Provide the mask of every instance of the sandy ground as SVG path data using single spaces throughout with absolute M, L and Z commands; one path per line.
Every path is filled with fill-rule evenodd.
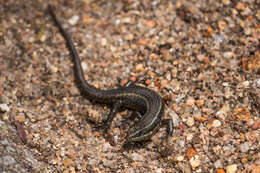
M 226 173 L 245 172 L 260 173 L 260 167 L 260 56 L 259 42 L 260 36 L 260 4 L 258 0 L 231 1 L 227 0 L 168 1 L 164 0 L 126 0 L 96 1 L 92 0 L 52 1 L 36 0 L 30 1 L 0 0 L 0 126 L 3 130 L 4 124 L 10 124 L 16 128 L 18 137 L 17 144 L 37 156 L 37 160 L 43 164 L 40 168 L 34 168 L 34 172 L 125 172 L 129 173 L 140 172 L 153 172 L 157 173 L 172 172 L 209 172 Z M 162 139 L 166 131 L 164 126 L 147 142 L 125 149 L 121 148 L 127 130 L 133 121 L 128 118 L 132 111 L 127 110 L 119 113 L 113 122 L 109 132 L 110 138 L 106 138 L 104 133 L 93 131 L 93 127 L 105 119 L 110 110 L 107 105 L 94 104 L 80 94 L 74 79 L 72 64 L 65 42 L 45 9 L 50 2 L 56 9 L 55 13 L 73 39 L 80 56 L 86 79 L 96 87 L 106 89 L 118 87 L 129 80 L 134 80 L 139 74 L 146 73 L 140 84 L 156 91 L 164 98 L 166 105 L 164 119 L 172 118 L 174 127 L 173 135 L 165 143 Z M 2 170 L 16 172 L 8 166 Z M 1 133 L 1 140 L 8 134 Z

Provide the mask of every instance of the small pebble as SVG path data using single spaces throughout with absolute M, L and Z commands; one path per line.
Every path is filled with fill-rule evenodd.
M 79 20 L 79 16 L 77 15 L 75 15 L 68 20 L 68 21 L 71 25 L 75 25 L 78 21 Z
M 110 167 L 115 163 L 111 160 L 104 160 L 103 163 L 104 166 L 106 167 Z
M 194 106 L 195 100 L 193 98 L 189 98 L 187 101 L 187 105 L 191 106 L 192 108 Z
M 106 46 L 107 45 L 107 41 L 106 38 L 102 38 L 101 40 L 101 44 L 102 46 Z
M 230 4 L 230 0 L 222 0 L 222 3 L 225 5 L 229 5 Z
M 87 66 L 86 62 L 82 61 L 81 64 L 83 71 L 87 71 L 88 69 L 88 64 Z
M 19 121 L 17 122 L 23 123 L 25 119 L 25 117 L 24 113 L 19 113 L 18 115 L 14 117 L 15 121 Z
M 234 56 L 233 52 L 224 52 L 223 56 L 226 58 L 228 58 L 228 59 L 233 57 Z
M 240 151 L 246 153 L 249 149 L 250 147 L 248 142 L 246 142 L 240 145 Z
M 254 80 L 254 84 L 255 83 L 257 88 L 260 88 L 260 78 L 258 78 Z
M 214 163 L 214 166 L 217 168 L 221 168 L 223 166 L 220 159 L 218 160 Z
M 260 173 L 260 165 L 253 167 L 252 172 L 250 173 Z
M 218 24 L 218 26 L 220 30 L 224 30 L 227 26 L 227 23 L 224 21 L 219 21 Z
M 145 20 L 145 25 L 151 28 L 155 27 L 156 23 L 155 22 L 151 20 L 147 20 L 146 22 Z
M 179 120 L 180 122 L 179 117 L 173 110 L 169 110 L 169 114 L 173 122 L 173 126 L 176 127 L 179 125 Z
M 1 89 L 0 91 L 0 103 L 4 103 L 8 104 L 9 102 L 9 98 L 7 96 L 3 95 L 1 95 Z
M 260 128 L 260 118 L 258 121 L 254 122 L 254 123 L 251 128 L 255 130 Z
M 182 161 L 184 160 L 184 156 L 178 156 L 176 159 L 176 160 L 181 162 Z
M 107 150 L 111 149 L 111 145 L 107 142 L 103 145 L 105 151 L 109 151 Z
M 250 82 L 249 84 L 249 81 L 244 81 L 242 84 L 245 88 L 249 86 Z
M 205 57 L 205 56 L 200 54 L 200 55 L 197 56 L 197 60 L 201 62 L 203 62 L 203 61 Z
M 187 125 L 191 127 L 192 126 L 193 126 L 195 122 L 193 117 L 188 117 L 188 118 L 186 122 Z
M 228 173 L 236 173 L 237 169 L 237 165 L 236 164 L 232 164 L 232 165 L 227 166 L 226 170 L 227 172 Z
M 186 156 L 187 159 L 189 160 L 196 155 L 197 151 L 193 148 L 189 148 L 187 151 Z
M 217 169 L 216 168 L 216 173 L 225 173 L 225 170 L 221 168 Z
M 199 108 L 200 107 L 204 105 L 204 100 L 200 99 L 201 100 L 196 100 L 196 104 Z
M 191 141 L 193 138 L 193 134 L 187 134 L 186 139 L 187 141 Z
M 163 173 L 163 169 L 161 168 L 157 168 L 155 171 L 155 173 Z
M 184 140 L 180 140 L 179 142 L 179 146 L 182 147 L 186 146 L 185 145 L 185 141 Z
M 244 10 L 245 9 L 245 5 L 241 2 L 238 2 L 236 6 L 237 9 L 240 10 Z
M 16 160 L 12 157 L 8 155 L 3 155 L 2 157 L 1 155 L 2 164 L 6 166 L 10 165 L 14 165 L 12 164 L 16 163 Z
M 218 120 L 214 120 L 212 124 L 212 126 L 216 128 L 221 126 L 221 122 Z
M 193 170 L 194 169 L 199 166 L 200 166 L 201 162 L 198 155 L 196 155 L 190 159 L 190 163 Z
M 63 160 L 63 164 L 66 168 L 67 167 L 74 165 L 74 163 L 72 159 L 68 158 L 67 158 Z
M 125 37 L 126 40 L 130 40 L 130 41 L 134 39 L 134 35 L 132 34 L 127 34 Z
M 142 161 L 144 159 L 142 155 L 135 153 L 132 154 L 132 159 L 135 161 Z
M 142 70 L 143 72 L 144 68 L 142 64 L 137 64 L 136 66 L 136 70 L 141 72 Z
M 10 108 L 9 107 L 6 103 L 2 103 L 1 105 L 0 103 L 0 111 L 3 112 L 9 112 Z
M 126 23 L 131 23 L 131 21 L 132 21 L 130 17 L 125 17 L 127 18 L 122 18 L 121 20 L 121 24 L 122 23 L 128 24 Z

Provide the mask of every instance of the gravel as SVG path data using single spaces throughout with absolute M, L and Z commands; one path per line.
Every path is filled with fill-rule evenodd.
M 109 107 L 93 103 L 81 95 L 76 85 L 70 56 L 65 43 L 46 10 L 48 1 L 0 1 L 1 25 L 0 33 L 0 121 L 9 124 L 21 124 L 18 129 L 27 134 L 26 144 L 18 143 L 31 152 L 40 154 L 46 172 L 219 172 L 250 172 L 255 173 L 260 170 L 260 119 L 260 51 L 259 47 L 260 33 L 259 27 L 260 13 L 258 1 L 232 1 L 228 0 L 168 1 L 159 0 L 99 1 L 77 0 L 68 1 L 60 0 L 51 2 L 59 19 L 71 36 L 82 61 L 85 78 L 96 87 L 106 89 L 116 87 L 144 73 L 143 80 L 139 84 L 154 90 L 165 99 L 165 119 L 172 119 L 174 123 L 174 131 L 167 141 L 163 140 L 167 128 L 162 127 L 152 140 L 126 149 L 122 148 L 126 133 L 133 121 L 129 119 L 130 109 L 119 113 L 114 120 L 107 136 L 100 132 L 93 131 L 93 127 L 104 119 L 109 112 Z M 13 162 L 12 157 L 0 157 L 1 160 Z M 0 134 L 0 139 L 6 138 Z

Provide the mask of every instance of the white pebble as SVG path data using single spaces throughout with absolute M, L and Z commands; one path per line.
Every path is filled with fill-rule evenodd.
M 176 127 L 179 125 L 179 117 L 174 111 L 170 110 L 169 109 L 169 114 L 173 122 L 173 126 Z
M 220 127 L 221 126 L 221 122 L 218 120 L 214 120 L 212 126 L 218 128 L 216 127 Z
M 221 119 L 224 120 L 225 120 L 225 116 L 223 110 L 220 110 L 216 112 L 216 116 Z
M 255 83 L 257 88 L 260 88 L 260 78 L 258 78 L 254 80 L 254 84 Z
M 135 161 L 142 161 L 143 159 L 143 158 L 140 154 L 134 153 L 132 155 L 132 159 Z
M 188 117 L 186 124 L 190 127 L 194 125 L 194 118 L 192 117 Z
M 162 173 L 162 168 L 158 168 L 154 171 L 157 173 Z
M 6 103 L 2 103 L 4 104 L 0 104 L 0 111 L 5 112 L 9 112 L 10 109 Z
M 240 145 L 240 151 L 245 153 L 246 152 L 248 151 L 250 147 L 248 142 L 246 142 Z
M 107 40 L 104 38 L 101 39 L 101 44 L 102 46 L 106 46 L 107 44 Z
M 175 159 L 178 161 L 183 161 L 184 160 L 184 156 L 179 156 Z
M 214 163 L 214 165 L 216 168 L 221 168 L 222 166 L 221 160 L 220 159 L 218 160 Z
M 105 150 L 107 150 L 111 148 L 111 145 L 107 142 L 103 145 Z
M 201 54 L 197 56 L 197 60 L 201 62 L 204 60 L 205 56 Z
M 68 21 L 71 25 L 75 25 L 79 19 L 79 16 L 75 15 L 68 20 Z
M 8 155 L 4 156 L 2 156 L 1 161 L 2 159 L 2 164 L 6 166 L 13 165 L 16 163 L 16 160 L 12 157 Z
M 85 62 L 81 62 L 82 67 L 83 71 L 87 71 L 88 70 L 88 66 Z
M 232 58 L 234 54 L 232 53 L 234 52 L 224 52 L 223 56 L 226 58 Z
M 185 143 L 185 141 L 184 140 L 180 140 L 179 143 L 180 147 L 184 147 Z
M 193 134 L 187 134 L 186 138 L 189 142 L 190 141 L 193 139 Z
M 131 23 L 131 18 L 129 17 L 125 17 L 127 18 L 124 18 L 120 21 L 123 23 Z
M 227 170 L 226 168 L 227 172 L 228 173 L 235 173 L 237 170 L 237 166 L 238 165 L 235 164 L 227 166 Z
M 250 83 L 248 82 L 250 81 L 245 81 L 241 84 L 245 87 L 248 87 Z
M 121 23 L 120 19 L 116 19 L 118 20 L 115 20 L 115 25 L 119 25 Z
M 199 166 L 201 162 L 198 155 L 196 155 L 190 159 L 190 162 L 191 166 L 193 169 Z

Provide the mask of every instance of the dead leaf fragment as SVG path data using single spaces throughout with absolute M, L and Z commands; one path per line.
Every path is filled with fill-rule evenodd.
M 198 152 L 193 148 L 189 148 L 186 154 L 186 159 L 189 160 Z
M 146 20 L 145 23 L 145 25 L 151 28 L 155 27 L 156 23 L 154 21 L 150 20 Z
M 139 45 L 146 45 L 147 43 L 147 41 L 143 39 L 140 39 L 138 42 Z
M 27 138 L 26 133 L 23 127 L 20 123 L 16 122 L 15 124 L 17 131 L 18 135 L 23 143 L 26 144 L 27 142 Z
M 242 107 L 238 107 L 240 108 L 236 108 L 234 111 L 234 114 L 237 119 L 237 121 L 242 122 L 240 121 L 244 121 L 248 123 L 252 121 L 253 121 L 251 114 L 248 108 Z

